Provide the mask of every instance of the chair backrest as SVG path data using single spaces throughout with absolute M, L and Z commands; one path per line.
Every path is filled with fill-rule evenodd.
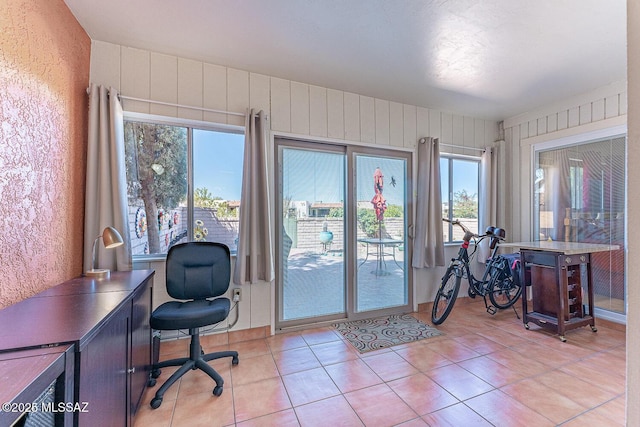
M 226 292 L 229 286 L 230 278 L 230 252 L 228 247 L 224 244 L 212 242 L 189 242 L 175 245 L 168 250 L 166 261 L 166 286 L 168 294 L 175 299 L 187 300 L 194 299 L 203 299 L 220 296 Z

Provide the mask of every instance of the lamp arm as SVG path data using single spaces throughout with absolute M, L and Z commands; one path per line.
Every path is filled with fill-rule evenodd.
M 102 236 L 103 235 L 99 235 L 94 241 L 92 249 L 92 262 L 91 269 L 94 270 L 96 269 L 96 247 L 98 242 Z

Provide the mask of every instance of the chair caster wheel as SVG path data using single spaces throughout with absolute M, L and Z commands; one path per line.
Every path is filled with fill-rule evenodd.
M 595 326 L 591 326 L 592 333 L 593 332 L 597 332 L 597 328 Z
M 524 325 L 525 329 L 529 330 L 530 329 L 529 324 L 526 324 Z
M 150 387 L 154 387 L 156 384 L 156 379 L 154 378 L 150 378 L 148 381 L 147 386 Z
M 232 365 L 237 365 L 239 364 L 239 360 L 238 356 L 234 356 L 232 359 Z
M 565 336 L 559 336 L 560 341 L 562 342 L 566 342 L 566 340 Z
M 161 369 L 152 369 L 151 372 L 151 377 L 154 378 L 158 378 L 161 374 Z
M 162 402 L 162 398 L 155 397 L 151 400 L 150 405 L 153 408 L 151 409 L 156 409 L 160 406 Z
M 216 386 L 213 390 L 213 395 L 218 396 L 220 396 L 222 394 L 223 390 L 223 386 Z

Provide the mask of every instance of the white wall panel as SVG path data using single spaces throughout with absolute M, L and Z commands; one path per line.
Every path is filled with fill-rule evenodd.
M 547 132 L 547 116 L 540 118 L 537 121 L 537 126 L 536 135 L 543 134 Z
M 417 132 L 416 139 L 418 140 L 423 137 L 427 137 L 432 136 L 430 126 L 430 110 L 426 108 L 422 107 L 417 107 L 416 112 L 416 122 Z
M 569 128 L 577 126 L 580 124 L 580 107 L 573 107 L 575 108 L 570 108 L 568 111 L 568 126 Z M 534 136 L 536 135 L 531 135 Z
M 331 138 L 346 139 L 345 130 L 345 103 L 344 92 L 332 89 L 327 89 L 327 136 Z
M 559 114 L 555 113 L 547 116 L 547 131 L 549 132 L 553 132 L 557 130 L 558 128 L 558 115 Z
M 92 41 L 91 49 L 90 74 L 90 81 L 98 85 L 103 85 L 107 87 L 113 87 L 120 91 L 121 84 L 120 79 L 121 51 L 120 46 L 108 43 L 97 41 Z
M 626 91 L 624 92 L 619 94 L 619 115 L 625 115 L 627 114 L 628 102 L 627 97 L 628 95 Z
M 178 104 L 197 107 L 203 107 L 203 66 L 202 62 L 180 58 L 178 58 Z M 178 108 L 178 117 L 187 119 L 198 120 L 203 120 L 203 114 L 202 110 L 182 108 Z
M 390 106 L 389 101 L 379 99 L 375 99 L 374 103 L 375 109 L 375 143 L 381 145 L 389 145 L 390 137 Z
M 470 133 L 465 128 L 467 124 L 465 122 L 464 117 L 456 114 L 454 114 L 450 116 L 451 118 L 451 123 L 450 127 L 452 136 L 450 140 L 452 144 L 460 146 L 465 146 L 465 133 Z M 456 152 L 462 152 L 461 150 Z
M 439 138 L 441 143 L 443 142 L 442 137 L 442 120 L 441 118 L 442 114 L 436 110 L 430 109 L 428 110 L 429 116 L 429 120 L 428 124 L 429 128 L 429 135 L 425 136 L 430 136 L 435 138 Z
M 441 137 L 441 142 L 448 144 L 454 144 L 453 129 L 453 118 L 451 114 L 447 113 L 443 113 L 440 115 Z
M 404 137 L 403 104 L 395 102 L 389 102 L 389 145 L 401 147 L 404 146 Z
M 407 148 L 415 148 L 417 141 L 417 133 L 418 129 L 417 124 L 417 108 L 414 106 L 405 104 L 402 106 L 403 110 L 403 141 L 402 145 Z
M 291 115 L 290 111 L 291 107 L 290 82 L 287 80 L 271 77 L 271 129 L 286 132 L 291 132 Z
M 178 69 L 178 62 L 177 57 L 173 56 L 155 53 L 152 52 L 150 56 L 150 97 L 154 100 L 168 103 L 177 104 L 178 99 L 177 95 Z M 156 104 L 150 104 L 150 114 L 163 115 L 173 117 L 177 117 L 177 108 L 175 107 Z
M 344 139 L 352 141 L 361 141 L 360 98 L 357 94 L 345 92 L 344 95 Z
M 269 116 L 270 104 L 270 80 L 269 76 L 254 73 L 250 73 L 249 78 L 249 105 L 245 108 L 252 108 L 258 111 L 262 110 Z
M 591 106 L 592 107 L 591 116 L 592 121 L 599 121 L 604 119 L 605 117 L 605 101 L 604 99 L 600 99 L 598 100 L 593 102 Z
M 121 82 L 121 93 L 131 97 L 146 99 L 150 99 L 150 55 L 148 51 L 125 47 L 121 47 L 121 74 L 120 78 Z M 128 111 L 143 113 L 150 113 L 150 103 L 128 100 L 122 100 L 123 108 Z
M 476 132 L 474 120 L 472 117 L 464 116 L 462 118 L 463 128 L 462 145 L 466 147 L 476 147 Z M 479 145 L 481 145 L 483 139 L 478 139 Z
M 310 124 L 309 123 L 309 85 L 297 82 L 291 82 L 291 132 L 305 135 L 309 135 Z
M 327 99 L 327 89 L 317 86 L 310 86 L 309 89 L 309 134 L 314 136 L 327 137 L 328 133 Z
M 327 89 L 327 136 L 331 138 L 345 139 L 344 124 L 344 94 L 341 90 Z
M 227 110 L 233 112 L 245 113 L 248 106 L 250 105 L 249 100 L 249 73 L 245 71 L 229 68 L 227 71 Z M 244 126 L 244 118 L 242 117 L 230 115 L 227 120 L 229 124 Z
M 227 69 L 226 67 L 205 63 L 203 67 L 203 107 L 209 109 L 223 111 L 227 111 Z M 217 123 L 227 123 L 227 115 L 210 112 L 204 112 L 203 119 L 209 121 Z
M 527 127 L 528 133 L 528 137 L 532 137 L 537 135 L 538 125 L 538 121 L 539 120 L 535 119 L 529 121 Z
M 492 143 L 494 141 L 487 141 L 485 138 L 485 122 L 482 120 L 475 120 L 470 117 L 473 127 L 473 135 L 471 143 L 471 146 L 478 148 L 483 148 Z
M 592 105 L 589 101 L 589 103 L 586 103 L 579 106 L 579 125 L 582 125 L 587 124 L 592 122 Z
M 609 118 L 614 117 L 619 115 L 619 95 L 615 95 L 609 96 L 605 98 L 605 118 Z
M 558 130 L 564 129 L 568 128 L 568 110 L 564 110 L 559 112 L 558 111 L 557 117 L 558 117 L 557 121 L 558 127 L 557 125 Z
M 370 143 L 375 143 L 376 134 L 375 111 L 375 103 L 374 98 L 365 96 L 359 96 L 360 102 L 360 141 Z

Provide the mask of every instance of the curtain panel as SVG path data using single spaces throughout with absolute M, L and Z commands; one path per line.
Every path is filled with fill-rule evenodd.
M 267 163 L 268 162 L 266 132 L 267 128 L 267 120 L 264 111 L 247 110 L 245 121 L 245 140 L 241 202 L 239 220 L 239 232 L 237 254 L 234 272 L 234 284 L 240 284 L 255 283 L 259 281 L 265 281 L 270 282 L 274 280 L 274 263 L 272 249 L 271 216 Z
M 441 191 L 439 142 L 438 138 L 420 138 L 418 145 L 418 178 L 416 187 L 417 207 L 414 243 L 412 262 L 414 268 L 426 268 L 445 265 L 444 260 L 444 250 L 442 220 L 442 204 Z
M 479 205 L 479 232 L 481 235 L 488 226 L 503 227 L 497 224 L 497 163 L 497 149 L 487 146 L 481 157 L 480 168 L 480 176 L 479 191 L 482 201 Z M 490 239 L 484 239 L 480 244 L 477 259 L 478 262 L 484 264 L 490 255 Z
M 124 143 L 124 127 L 122 107 L 115 89 L 91 84 L 89 91 L 89 122 L 85 203 L 83 264 L 84 272 L 92 268 L 92 249 L 94 242 L 107 226 L 114 226 L 123 237 L 124 245 L 113 249 L 106 249 L 100 240 L 96 247 L 96 268 L 105 268 L 117 271 L 127 271 L 132 269 L 132 261 L 128 222 L 127 188 Z

